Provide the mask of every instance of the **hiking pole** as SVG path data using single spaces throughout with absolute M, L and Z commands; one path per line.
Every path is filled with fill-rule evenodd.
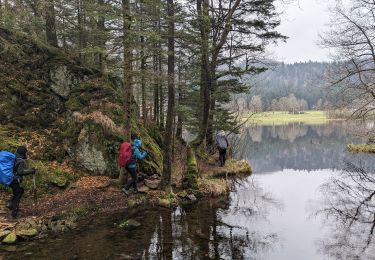
M 36 181 L 35 174 L 33 174 L 33 195 L 35 204 L 37 204 L 37 200 L 36 187 Z

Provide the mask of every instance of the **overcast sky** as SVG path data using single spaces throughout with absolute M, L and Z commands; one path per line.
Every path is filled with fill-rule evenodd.
M 269 48 L 277 60 L 289 63 L 312 60 L 313 61 L 325 61 L 329 60 L 327 51 L 320 48 L 317 44 L 319 40 L 319 34 L 326 30 L 326 26 L 329 21 L 328 5 L 326 0 L 299 0 L 298 2 L 287 7 L 282 17 L 282 23 L 278 30 L 289 38 L 286 43 L 279 43 L 279 46 Z

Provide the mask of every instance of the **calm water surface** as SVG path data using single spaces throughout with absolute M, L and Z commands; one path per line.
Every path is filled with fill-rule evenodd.
M 369 155 L 352 155 L 345 152 L 345 143 L 363 141 L 350 134 L 352 127 L 339 122 L 320 126 L 291 125 L 270 127 L 250 126 L 243 130 L 239 137 L 236 156 L 248 159 L 251 163 L 255 172 L 253 176 L 237 182 L 228 197 L 174 210 L 155 208 L 120 213 L 112 216 L 103 216 L 93 220 L 80 230 L 61 236 L 18 247 L 15 253 L 1 252 L 0 256 L 9 259 L 181 259 L 306 259 L 375 259 L 375 247 L 371 231 L 375 209 L 375 197 L 365 200 L 375 189 L 371 172 L 375 172 L 375 158 Z M 134 231 L 122 231 L 115 228 L 113 224 L 127 218 L 134 218 L 143 224 L 142 228 Z M 365 209 L 360 206 L 354 221 L 348 221 L 347 217 L 360 205 L 366 205 Z M 361 174 L 348 174 L 354 171 Z

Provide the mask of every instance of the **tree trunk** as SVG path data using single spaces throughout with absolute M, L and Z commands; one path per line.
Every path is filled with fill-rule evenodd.
M 178 60 L 178 105 L 181 106 L 182 102 L 183 95 L 182 84 L 182 71 L 181 66 L 182 66 L 181 62 L 181 58 L 179 59 Z M 179 108 L 177 115 L 177 122 L 176 137 L 180 140 L 182 140 L 182 116 Z
M 214 61 L 211 62 L 215 62 L 214 64 L 211 64 L 210 71 L 211 82 L 210 87 L 210 111 L 209 115 L 208 122 L 207 130 L 205 138 L 207 145 L 210 149 L 213 148 L 214 142 L 214 131 L 213 127 L 214 123 L 214 114 L 216 106 L 216 97 L 217 81 L 215 80 L 216 62 Z
M 100 50 L 96 55 L 96 59 L 99 69 L 103 75 L 107 75 L 107 67 L 105 51 L 106 49 L 106 34 L 105 19 L 104 10 L 101 9 L 105 7 L 105 3 L 104 0 L 98 0 L 98 4 L 101 8 L 99 12 L 99 15 L 97 23 L 98 33 L 97 39 L 97 44 L 100 49 Z
M 83 48 L 84 29 L 83 26 L 83 18 L 82 4 L 81 0 L 77 0 L 77 12 L 78 30 L 78 47 L 79 57 L 82 62 L 83 58 L 82 56 L 83 56 L 81 52 Z
M 158 56 L 159 55 L 155 54 L 153 64 L 154 62 L 154 117 L 153 119 L 156 124 L 159 125 L 159 86 L 158 67 Z
M 163 55 L 159 54 L 159 110 L 160 120 L 159 118 L 160 124 L 160 128 L 163 129 L 164 127 L 164 93 L 162 81 L 162 56 Z M 161 47 L 161 42 L 160 44 L 160 49 Z
M 167 0 L 168 34 L 168 105 L 166 126 L 164 138 L 164 143 L 163 172 L 161 184 L 163 190 L 170 190 L 171 181 L 172 161 L 172 154 L 173 124 L 175 112 L 175 91 L 174 72 L 175 68 L 174 35 L 174 5 L 173 0 Z
M 146 66 L 146 61 L 144 47 L 145 42 L 143 34 L 140 38 L 141 50 L 140 52 L 141 60 L 140 68 L 141 72 L 141 86 L 142 102 L 141 100 L 142 108 L 142 114 L 144 125 L 146 124 L 147 118 L 146 94 L 146 84 L 145 80 Z
M 131 122 L 132 108 L 132 92 L 133 94 L 132 85 L 132 44 L 131 25 L 130 0 L 122 0 L 123 29 L 123 43 L 124 51 L 123 55 L 124 65 L 123 69 L 124 85 L 124 95 L 125 117 L 125 140 L 131 142 L 131 134 L 132 126 Z
M 210 111 L 210 93 L 212 82 L 209 60 L 209 30 L 210 26 L 208 17 L 209 17 L 209 0 L 197 0 L 197 8 L 198 14 L 200 21 L 201 45 L 201 100 L 202 104 L 200 132 L 199 137 L 201 143 L 207 144 L 206 139 L 208 128 L 209 119 Z
M 51 1 L 47 1 L 46 8 L 46 15 L 45 19 L 46 25 L 46 32 L 47 42 L 53 46 L 58 47 L 58 43 L 56 29 L 56 17 L 54 4 L 54 0 L 49 0 Z

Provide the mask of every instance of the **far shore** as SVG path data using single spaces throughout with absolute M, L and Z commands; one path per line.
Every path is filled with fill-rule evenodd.
M 255 113 L 256 114 L 252 115 L 248 122 L 251 124 L 264 125 L 283 125 L 291 123 L 302 123 L 308 125 L 318 125 L 325 124 L 330 121 L 342 120 L 344 119 L 333 119 L 329 118 L 326 111 L 318 110 L 310 110 L 308 111 L 303 111 L 299 113 L 290 113 L 286 111 L 271 111 Z M 243 117 L 243 120 L 247 120 L 251 114 Z

